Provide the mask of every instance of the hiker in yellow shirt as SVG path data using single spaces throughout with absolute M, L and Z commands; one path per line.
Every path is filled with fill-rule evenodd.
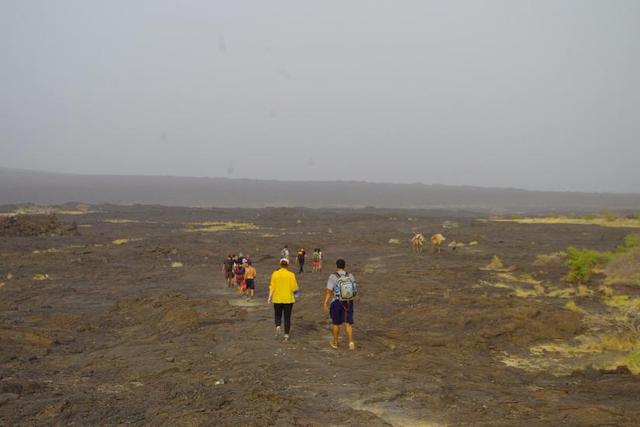
M 288 341 L 291 325 L 291 317 L 293 305 L 295 301 L 294 293 L 298 292 L 298 286 L 294 272 L 288 271 L 289 262 L 285 257 L 280 260 L 280 268 L 272 273 L 269 289 L 268 303 L 273 303 L 274 307 L 276 332 L 276 337 L 280 336 L 282 331 L 281 328 L 282 315 L 284 314 L 284 340 Z

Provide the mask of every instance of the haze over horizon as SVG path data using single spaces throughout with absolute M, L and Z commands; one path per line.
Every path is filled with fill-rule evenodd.
M 638 193 L 640 148 L 640 1 L 415 1 L 375 4 L 363 1 L 303 4 L 299 2 L 176 2 L 165 0 L 90 2 L 70 0 L 55 2 L 14 0 L 0 2 L 0 75 L 0 166 L 67 173 L 125 175 L 159 175 L 315 181 L 354 181 L 462 185 L 556 191 Z

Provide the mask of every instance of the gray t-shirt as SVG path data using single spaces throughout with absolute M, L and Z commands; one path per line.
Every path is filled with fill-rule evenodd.
M 344 271 L 339 271 L 330 275 L 327 282 L 326 289 L 333 290 L 334 297 L 333 300 L 339 300 L 340 291 L 337 280 L 336 274 L 340 274 L 340 276 L 344 276 L 348 274 L 349 277 L 354 284 L 354 286 L 357 290 L 357 284 L 355 279 L 353 275 Z

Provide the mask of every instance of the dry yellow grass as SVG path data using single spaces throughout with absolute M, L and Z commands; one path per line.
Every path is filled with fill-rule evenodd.
M 537 292 L 534 290 L 526 289 L 518 287 L 519 288 L 515 288 L 514 293 L 516 297 L 525 298 L 539 296 Z
M 63 252 L 59 249 L 55 248 L 48 248 L 50 249 L 40 250 L 35 250 L 31 253 L 35 254 L 52 253 L 56 253 Z
M 489 263 L 484 269 L 498 271 L 504 269 L 504 266 L 502 261 L 498 256 L 494 255 Z
M 36 281 L 44 281 L 49 279 L 49 278 L 48 274 L 37 274 L 33 275 L 32 279 Z
M 183 267 L 183 263 L 179 262 L 172 262 L 171 267 L 174 268 L 181 268 Z
M 120 239 L 116 239 L 112 241 L 112 244 L 115 245 L 120 246 L 118 245 L 123 245 L 127 244 L 131 242 L 141 241 L 143 239 L 139 238 L 131 238 L 133 239 L 126 238 L 122 238 Z
M 640 228 L 640 219 L 632 218 L 624 218 L 620 217 L 610 218 L 599 217 L 591 218 L 574 218 L 562 216 L 557 217 L 529 218 L 519 218 L 515 219 L 505 218 L 492 218 L 488 221 L 497 222 L 513 222 L 521 224 L 563 224 L 586 225 L 596 225 L 606 227 L 639 228 Z
M 633 298 L 628 295 L 621 294 L 623 295 L 613 295 L 608 297 L 604 299 L 605 304 L 611 307 L 625 310 L 635 308 L 640 308 L 640 298 Z
M 75 209 L 51 207 L 45 206 L 35 206 L 21 207 L 11 212 L 0 212 L 0 217 L 14 216 L 19 215 L 28 215 L 49 214 L 72 215 L 83 215 L 95 212 L 90 210 L 89 206 L 85 205 L 78 205 Z
M 210 222 L 190 223 L 186 224 L 184 231 L 191 232 L 204 232 L 208 233 L 212 232 L 231 231 L 242 231 L 258 229 L 258 226 L 252 223 L 247 223 L 231 221 L 227 222 Z
M 570 341 L 560 342 L 556 341 L 537 345 L 530 347 L 528 356 L 505 354 L 499 358 L 504 364 L 533 372 L 545 371 L 560 375 L 565 375 L 575 370 L 590 366 L 597 369 L 615 369 L 619 366 L 626 366 L 633 374 L 640 374 L 640 332 L 636 323 L 637 315 L 640 310 L 640 298 L 622 294 L 614 295 L 612 289 L 608 288 L 603 293 L 603 301 L 610 309 L 603 312 L 590 312 L 586 309 L 577 305 L 574 300 L 568 300 L 564 307 L 570 311 L 584 315 L 584 320 L 589 329 L 583 334 Z M 557 296 L 570 297 L 569 292 L 561 295 L 559 291 L 570 291 L 558 289 L 550 292 L 547 296 L 557 292 Z
M 577 306 L 577 304 L 572 299 L 565 304 L 565 308 L 573 312 L 578 313 L 584 313 L 584 310 Z

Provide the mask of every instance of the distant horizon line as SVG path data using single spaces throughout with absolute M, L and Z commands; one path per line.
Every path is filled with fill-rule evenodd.
M 128 174 L 94 173 L 63 172 L 44 170 L 9 167 L 0 165 L 0 171 L 5 170 L 17 172 L 34 173 L 57 175 L 88 176 L 98 177 L 133 178 L 139 177 L 150 178 L 204 179 L 217 180 L 242 181 L 271 182 L 288 183 L 330 183 L 338 184 L 342 183 L 353 184 L 413 186 L 418 185 L 428 187 L 442 187 L 465 188 L 489 190 L 514 191 L 540 193 L 555 193 L 578 194 L 637 196 L 640 192 L 589 191 L 569 190 L 538 190 L 515 187 L 505 187 L 487 186 L 463 184 L 456 184 L 413 182 L 370 181 L 360 180 L 316 180 L 304 179 L 298 180 L 294 179 L 260 178 L 227 177 L 221 176 L 205 176 L 162 174 Z

